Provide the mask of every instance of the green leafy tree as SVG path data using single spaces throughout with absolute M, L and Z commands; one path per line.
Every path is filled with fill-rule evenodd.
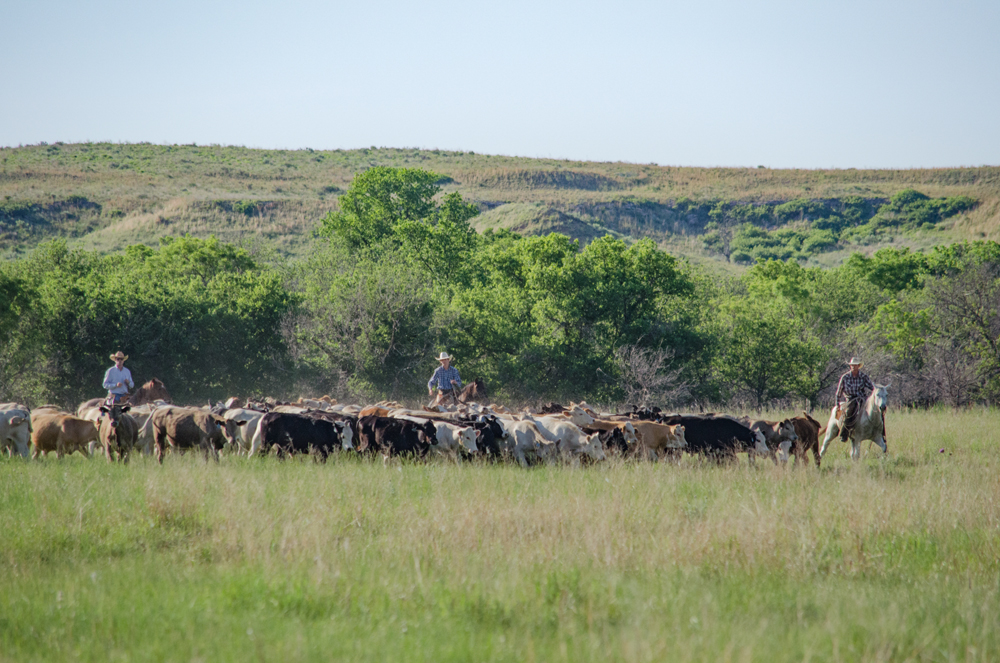
M 346 193 L 338 198 L 339 209 L 328 214 L 321 222 L 320 233 L 324 235 L 340 237 L 353 249 L 373 248 L 392 236 L 398 223 L 408 221 L 419 221 L 428 217 L 435 211 L 434 196 L 440 191 L 438 174 L 420 169 L 400 168 L 377 166 L 357 175 Z

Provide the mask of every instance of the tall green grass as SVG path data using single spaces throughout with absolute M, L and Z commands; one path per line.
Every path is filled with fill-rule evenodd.
M 822 467 L 718 466 L 687 458 L 678 466 L 621 463 L 585 468 L 389 463 L 337 458 L 326 464 L 226 457 L 216 466 L 194 456 L 168 457 L 162 467 L 142 457 L 126 468 L 84 458 L 0 461 L 0 658 L 7 660 L 216 660 L 279 659 L 422 660 L 997 660 L 1000 656 L 1000 486 L 997 480 L 1000 411 L 896 413 L 890 420 L 888 459 L 876 452 L 854 464 L 837 441 Z

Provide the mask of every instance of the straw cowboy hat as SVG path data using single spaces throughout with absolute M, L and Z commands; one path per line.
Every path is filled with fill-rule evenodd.
M 446 352 L 441 352 L 438 357 L 437 359 L 440 363 L 441 362 L 445 360 L 450 360 L 454 358 L 451 356 Z
M 128 360 L 129 356 L 124 354 L 120 350 L 115 354 L 110 355 L 110 359 L 114 361 L 120 359 L 124 361 Z
M 861 361 L 856 358 L 858 357 L 852 357 L 847 363 L 848 366 L 854 366 L 856 365 L 860 367 L 864 365 Z

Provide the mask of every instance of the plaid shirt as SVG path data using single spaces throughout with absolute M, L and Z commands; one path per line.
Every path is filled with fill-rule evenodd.
M 849 399 L 866 399 L 874 389 L 874 384 L 868 375 L 859 371 L 858 376 L 853 376 L 851 372 L 847 372 L 841 377 L 836 394 L 836 400 L 840 403 L 842 395 L 846 395 Z
M 434 372 L 428 383 L 428 388 L 433 389 L 436 385 L 441 389 L 449 390 L 455 388 L 461 388 L 461 379 L 458 370 L 451 365 L 447 370 L 442 364 Z M 458 384 L 454 386 L 449 382 L 453 380 Z

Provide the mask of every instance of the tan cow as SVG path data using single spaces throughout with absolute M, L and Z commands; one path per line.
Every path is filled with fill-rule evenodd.
M 684 437 L 684 428 L 682 424 L 669 425 L 648 421 L 635 421 L 633 423 L 640 445 L 640 451 L 647 451 L 652 454 L 651 458 L 658 458 L 665 452 L 671 452 L 688 446 Z
M 234 446 L 238 445 L 237 436 L 237 428 L 247 422 L 241 421 L 227 420 L 217 415 L 194 408 L 162 408 L 155 411 L 149 419 L 153 430 L 155 452 L 158 462 L 162 464 L 164 449 L 168 444 L 172 449 L 183 450 L 193 448 L 203 449 L 207 460 L 210 455 L 218 462 L 218 451 L 227 442 Z
M 86 444 L 98 440 L 98 431 L 94 423 L 68 414 L 52 413 L 43 412 L 37 415 L 37 411 L 31 415 L 32 433 L 33 459 L 37 459 L 40 454 L 46 454 L 51 451 L 55 451 L 58 458 L 79 450 L 84 456 L 91 457 Z

